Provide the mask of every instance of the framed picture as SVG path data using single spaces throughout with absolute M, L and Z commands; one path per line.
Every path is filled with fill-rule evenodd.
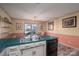
M 49 22 L 48 25 L 48 30 L 53 30 L 54 28 L 54 22 Z
M 21 23 L 16 23 L 16 30 L 22 30 L 23 28 L 23 24 Z
M 62 20 L 62 27 L 65 28 L 69 28 L 76 27 L 77 17 L 75 16 L 71 17 L 63 19 Z

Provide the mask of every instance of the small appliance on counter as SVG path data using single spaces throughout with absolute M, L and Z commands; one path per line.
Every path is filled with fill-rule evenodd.
M 38 41 L 39 40 L 39 36 L 37 34 L 33 34 L 31 39 L 33 40 L 31 41 Z
M 40 36 L 34 32 L 33 32 L 31 36 L 32 41 L 38 41 L 40 38 Z

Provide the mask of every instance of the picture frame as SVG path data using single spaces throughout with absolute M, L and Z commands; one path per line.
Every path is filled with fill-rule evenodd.
M 16 23 L 16 30 L 22 30 L 23 28 L 23 24 L 21 23 Z
M 62 19 L 62 27 L 65 28 L 69 28 L 76 27 L 77 21 L 77 16 L 73 16 L 68 18 Z
M 54 22 L 48 22 L 48 30 L 54 30 Z

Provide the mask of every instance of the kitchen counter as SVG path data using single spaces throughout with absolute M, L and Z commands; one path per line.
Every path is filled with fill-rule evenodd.
M 58 39 L 55 37 L 49 36 L 40 36 L 40 39 L 36 41 L 33 41 L 29 39 L 17 38 L 12 38 L 0 39 L 0 52 L 1 52 L 6 48 L 12 46 L 19 45 L 32 43 L 37 42 L 43 41 L 47 40 L 45 41 L 50 40 Z M 22 43 L 20 39 L 23 39 L 24 41 Z

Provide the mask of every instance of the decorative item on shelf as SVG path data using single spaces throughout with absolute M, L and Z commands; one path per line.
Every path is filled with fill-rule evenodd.
M 23 28 L 23 24 L 21 23 L 16 23 L 16 30 L 22 30 Z
M 62 19 L 62 27 L 65 28 L 69 28 L 76 27 L 77 20 L 77 16 L 72 16 L 74 17 L 70 17 L 68 18 Z
M 6 22 L 4 23 L 12 24 L 7 17 L 1 17 L 0 15 L 0 22 Z
M 54 22 L 48 22 L 48 30 L 53 30 L 54 28 Z
M 3 21 L 9 24 L 12 24 L 7 17 L 6 18 L 5 16 Z

